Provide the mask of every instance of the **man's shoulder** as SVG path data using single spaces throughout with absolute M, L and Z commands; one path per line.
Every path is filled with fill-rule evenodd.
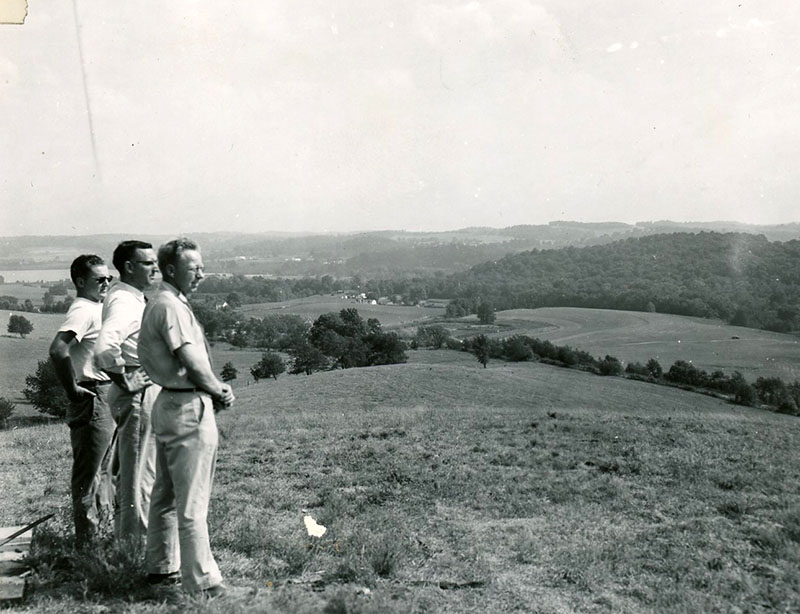
M 102 310 L 102 303 L 92 301 L 78 297 L 72 301 L 66 313 L 66 317 L 69 318 L 79 314 L 94 315 L 99 314 Z

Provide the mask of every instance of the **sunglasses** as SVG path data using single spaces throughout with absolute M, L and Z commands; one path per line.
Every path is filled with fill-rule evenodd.
M 112 274 L 108 276 L 103 276 L 95 278 L 98 284 L 106 284 L 110 283 L 113 279 L 113 278 Z

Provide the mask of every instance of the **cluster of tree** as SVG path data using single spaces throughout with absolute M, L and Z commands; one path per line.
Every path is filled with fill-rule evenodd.
M 308 348 L 303 345 L 289 350 L 295 357 L 295 366 L 292 372 L 298 372 L 296 364 L 298 360 L 297 350 L 313 354 L 315 349 L 329 360 L 332 368 L 346 368 L 403 363 L 407 360 L 405 343 L 394 333 L 383 332 L 380 323 L 377 319 L 371 318 L 365 321 L 353 307 L 336 312 L 323 314 L 314 321 L 307 335 Z
M 784 332 L 800 328 L 800 241 L 771 242 L 762 236 L 739 233 L 700 232 L 654 235 L 587 247 L 527 251 L 482 264 L 462 273 L 393 280 L 370 280 L 365 283 L 367 290 L 391 288 L 392 292 L 406 298 L 410 295 L 452 299 L 447 315 L 453 317 L 474 313 L 481 302 L 488 300 L 498 309 L 564 306 L 652 311 L 682 315 L 720 318 L 734 324 Z
M 476 313 L 481 324 L 490 324 L 495 322 L 496 318 L 493 305 L 490 301 L 477 298 L 457 298 L 449 302 L 446 308 L 445 315 L 449 318 L 457 318 Z
M 242 275 L 220 276 L 213 275 L 206 278 L 195 296 L 195 300 L 210 300 L 221 304 L 225 301 L 230 307 L 235 308 L 247 303 L 276 302 L 322 294 L 328 294 L 349 286 L 329 275 L 320 277 L 284 278 L 266 278 L 262 276 L 246 276 Z
M 499 309 L 567 306 L 637 310 L 724 319 L 735 325 L 745 325 L 785 332 L 800 327 L 800 241 L 770 242 L 764 237 L 744 234 L 686 233 L 629 239 L 601 246 L 525 252 L 475 267 L 466 273 L 453 275 L 443 280 L 430 280 L 429 294 L 462 298 L 489 297 Z
M 736 371 L 730 376 L 719 370 L 709 373 L 685 361 L 680 360 L 675 362 L 663 376 L 665 380 L 674 384 L 720 392 L 734 397 L 735 402 L 744 405 L 754 406 L 760 404 L 776 408 L 779 412 L 797 415 L 800 407 L 800 381 L 788 384 L 776 377 L 759 377 L 753 384 L 749 384 L 740 372 Z
M 215 340 L 225 340 L 237 347 L 256 347 L 286 349 L 297 345 L 307 334 L 310 326 L 301 316 L 290 314 L 269 314 L 261 318 L 245 318 L 239 310 L 229 307 L 217 308 L 212 303 L 193 300 L 192 304 L 194 313 L 203 326 L 208 337 Z
M 40 308 L 41 313 L 66 313 L 73 300 L 72 296 L 69 296 L 66 284 L 62 282 L 54 284 L 48 287 L 43 296 L 43 304 Z
M 760 377 L 750 385 L 739 371 L 729 376 L 718 370 L 710 374 L 686 361 L 678 360 L 665 373 L 659 362 L 653 357 L 643 365 L 637 362 L 629 363 L 624 369 L 620 360 L 607 354 L 604 358 L 596 358 L 587 352 L 566 346 L 559 346 L 546 341 L 524 335 L 517 335 L 501 339 L 490 338 L 483 334 L 464 340 L 460 349 L 473 353 L 484 366 L 493 358 L 516 362 L 536 360 L 559 366 L 579 369 L 606 376 L 626 376 L 658 384 L 684 387 L 694 390 L 721 393 L 731 398 L 735 403 L 750 406 L 765 405 L 783 413 L 800 415 L 800 381 L 788 384 L 775 377 L 766 378 Z
M 0 296 L 0 309 L 15 311 L 35 312 L 36 309 L 31 300 L 26 298 L 21 304 L 18 298 L 11 296 Z

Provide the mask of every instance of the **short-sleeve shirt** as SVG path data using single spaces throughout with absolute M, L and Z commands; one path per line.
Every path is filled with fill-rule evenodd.
M 210 361 L 203 328 L 196 318 L 185 296 L 170 284 L 162 282 L 155 296 L 149 300 L 145 308 L 139 337 L 138 352 L 141 365 L 155 383 L 168 388 L 190 388 L 195 386 L 190 380 L 186 369 L 176 356 L 175 351 L 187 343 L 195 344 L 205 352 L 206 358 Z
M 124 366 L 135 367 L 140 365 L 138 354 L 138 340 L 143 312 L 146 302 L 143 292 L 124 282 L 118 281 L 109 290 L 102 307 L 102 325 L 95 349 L 94 361 L 97 367 L 108 371 L 121 373 Z
M 67 312 L 65 320 L 57 332 L 74 332 L 76 343 L 71 343 L 69 347 L 69 353 L 76 381 L 108 381 L 109 377 L 93 365 L 93 353 L 96 341 L 100 330 L 102 313 L 102 303 L 78 297 L 71 304 Z

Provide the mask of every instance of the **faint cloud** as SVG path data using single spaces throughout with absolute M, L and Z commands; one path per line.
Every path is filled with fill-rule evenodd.
M 606 51 L 610 53 L 613 53 L 618 51 L 622 49 L 623 45 L 620 43 L 615 43 L 607 47 Z

